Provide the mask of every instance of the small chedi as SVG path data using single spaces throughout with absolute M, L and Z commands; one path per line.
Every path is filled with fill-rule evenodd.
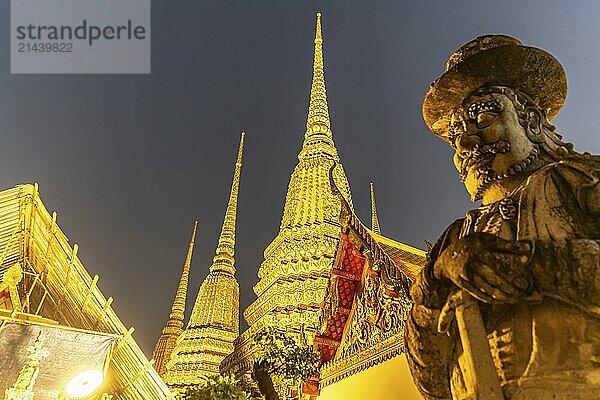
M 411 373 L 425 399 L 600 399 L 600 272 L 599 268 L 600 252 L 600 157 L 577 153 L 570 144 L 564 142 L 551 122 L 563 105 L 567 91 L 566 76 L 561 64 L 548 52 L 521 44 L 516 38 L 500 35 L 478 37 L 463 46 L 450 57 L 444 74 L 432 84 L 424 99 L 423 116 L 429 128 L 455 149 L 454 164 L 473 201 L 481 201 L 481 205 L 450 225 L 429 253 L 427 262 L 411 287 L 413 305 L 408 319 L 405 338 Z
M 233 351 L 233 343 L 239 334 L 239 285 L 235 277 L 235 242 L 238 196 L 242 164 L 243 149 L 245 133 L 242 131 L 237 155 L 230 194 L 218 243 L 208 275 L 199 288 L 194 306 L 186 328 L 182 331 L 188 277 L 191 260 L 196 227 L 192 236 L 182 276 L 169 319 L 154 351 L 154 356 L 158 358 L 162 367 L 162 376 L 173 392 L 185 393 L 188 388 L 202 384 L 206 378 L 219 373 L 219 366 L 223 359 Z M 165 351 L 161 351 L 160 340 L 168 335 L 169 346 L 164 345 Z M 178 310 L 176 324 L 172 323 L 174 310 Z M 177 326 L 179 331 L 169 331 L 169 326 Z

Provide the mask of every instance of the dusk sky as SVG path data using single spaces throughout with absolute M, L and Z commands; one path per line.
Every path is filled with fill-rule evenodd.
M 192 264 L 187 315 L 191 310 L 200 283 L 208 273 L 226 207 L 240 132 L 247 131 L 238 209 L 236 260 L 242 312 L 255 297 L 252 291 L 265 248 L 278 232 L 288 182 L 303 140 L 311 81 L 315 12 L 322 11 L 326 82 L 334 140 L 350 183 L 355 210 L 364 223 L 370 223 L 369 180 L 374 180 L 383 235 L 423 249 L 423 240 L 434 241 L 447 225 L 473 206 L 452 165 L 450 147 L 429 132 L 421 116 L 422 99 L 430 83 L 442 73 L 448 56 L 461 45 L 482 34 L 503 33 L 550 52 L 564 65 L 570 90 L 565 106 L 555 121 L 559 132 L 579 150 L 600 153 L 600 1 L 397 1 L 393 2 L 327 1 L 172 2 L 156 0 L 152 1 L 152 73 L 145 75 L 11 75 L 9 53 L 9 1 L 0 1 L 0 190 L 38 181 L 45 207 L 58 213 L 58 223 L 72 243 L 79 243 L 79 256 L 91 275 L 100 275 L 99 286 L 125 324 L 136 328 L 135 338 L 149 357 L 167 317 L 181 271 L 194 220 L 199 219 L 197 242 Z

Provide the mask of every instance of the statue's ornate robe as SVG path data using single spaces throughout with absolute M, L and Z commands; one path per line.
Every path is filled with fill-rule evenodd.
M 547 165 L 532 173 L 523 185 L 515 190 L 509 198 L 468 212 L 466 218 L 457 221 L 448 228 L 430 252 L 428 261 L 421 274 L 420 284 L 430 291 L 423 304 L 415 304 L 408 322 L 406 338 L 407 354 L 413 375 L 424 396 L 429 399 L 467 399 L 471 395 L 458 362 L 462 350 L 456 329 L 449 335 L 437 333 L 437 318 L 447 296 L 457 288 L 449 281 L 433 278 L 433 266 L 437 258 L 449 244 L 473 232 L 487 232 L 509 240 L 530 240 L 535 248 L 532 263 L 532 284 L 530 295 L 515 304 L 480 304 L 495 367 L 507 399 L 600 399 L 600 158 L 596 156 L 575 154 Z

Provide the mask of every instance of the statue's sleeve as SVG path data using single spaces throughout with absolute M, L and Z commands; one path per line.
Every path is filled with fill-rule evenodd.
M 453 239 L 457 239 L 464 220 L 458 220 L 447 229 L 428 254 L 426 263 L 411 287 L 411 296 L 413 300 L 413 306 L 406 321 L 405 342 L 406 354 L 410 370 L 417 387 L 425 399 L 451 399 L 450 380 L 451 359 L 454 345 L 454 340 L 446 334 L 438 333 L 437 327 L 440 311 L 445 302 L 447 297 L 454 286 L 448 281 L 437 280 L 433 275 L 433 266 L 439 255 Z
M 540 242 L 536 244 L 535 255 L 532 264 L 532 268 L 535 290 L 543 295 L 556 298 L 600 317 L 600 241 L 591 239 L 571 239 L 571 240 L 551 242 Z
M 578 155 L 573 158 L 560 163 L 541 181 L 537 183 L 540 190 L 537 196 L 544 192 L 544 202 L 537 201 L 534 205 L 539 208 L 545 208 L 544 212 L 538 214 L 551 214 L 552 218 L 564 220 L 564 223 L 543 223 L 548 216 L 541 215 L 536 224 L 536 230 L 541 239 L 535 241 L 536 248 L 532 262 L 533 288 L 541 294 L 556 298 L 600 317 L 600 157 L 587 155 Z

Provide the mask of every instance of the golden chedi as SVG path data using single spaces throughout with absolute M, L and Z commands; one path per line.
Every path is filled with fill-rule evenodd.
M 239 334 L 239 285 L 235 277 L 235 260 L 234 256 L 238 193 L 240 180 L 244 139 L 245 133 L 242 131 L 230 195 L 216 251 L 208 275 L 201 285 L 187 326 L 178 339 L 167 364 L 164 379 L 168 386 L 176 391 L 184 391 L 188 387 L 203 383 L 205 377 L 219 373 L 219 367 L 222 360 L 233 351 L 233 343 Z
M 264 250 L 264 259 L 258 270 L 259 281 L 253 288 L 258 298 L 245 310 L 244 315 L 249 327 L 236 342 L 236 351 L 220 366 L 223 373 L 233 372 L 238 376 L 246 375 L 245 382 L 250 385 L 249 375 L 255 351 L 252 345 L 252 335 L 263 327 L 280 327 L 298 334 L 303 331 L 311 344 L 317 329 L 341 230 L 339 219 L 341 208 L 340 200 L 332 191 L 330 180 L 330 169 L 334 167 L 333 176 L 345 199 L 351 204 L 350 188 L 333 139 L 326 92 L 323 55 L 323 38 L 321 26 L 321 14 L 317 13 L 314 45 L 313 71 L 308 113 L 303 144 L 298 156 L 298 162 L 290 178 L 279 231 L 273 240 Z

